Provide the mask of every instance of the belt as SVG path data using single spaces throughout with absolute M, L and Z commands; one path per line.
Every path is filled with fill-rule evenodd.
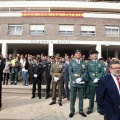
M 81 75 L 83 74 L 74 74 L 74 76 L 79 77 L 83 76 Z
M 61 73 L 54 73 L 54 75 L 61 75 Z
M 94 76 L 98 76 L 100 74 L 95 73 L 97 74 L 91 74 Z

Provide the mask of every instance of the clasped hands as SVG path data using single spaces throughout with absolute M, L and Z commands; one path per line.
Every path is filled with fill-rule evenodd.
M 75 83 L 80 84 L 84 84 L 85 83 L 84 81 L 83 83 L 81 78 L 77 78 L 75 81 Z
M 96 83 L 100 80 L 97 78 L 95 78 L 93 82 L 94 83 Z
M 34 76 L 36 79 L 38 75 L 36 74 L 34 74 Z
M 54 77 L 54 81 L 56 82 L 60 79 L 58 77 Z

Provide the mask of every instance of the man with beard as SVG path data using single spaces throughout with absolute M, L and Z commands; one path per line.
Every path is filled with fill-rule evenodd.
M 99 109 L 99 113 L 102 115 L 104 115 L 104 120 L 120 120 L 120 61 L 111 61 L 110 64 L 110 73 L 112 74 L 107 75 L 100 80 L 98 85 L 97 94 L 97 101 Z

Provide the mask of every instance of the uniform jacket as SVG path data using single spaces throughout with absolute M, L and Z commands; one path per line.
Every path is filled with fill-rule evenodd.
M 64 69 L 65 67 L 64 72 L 64 78 L 63 76 L 64 80 L 65 81 L 69 81 L 69 75 L 68 68 L 69 64 L 68 63 L 64 63 Z
M 46 77 L 47 79 L 51 79 L 52 77 L 50 73 L 51 65 L 52 63 L 51 62 L 47 62 L 46 65 L 46 69 L 45 67 L 46 71 Z
M 97 100 L 98 106 L 100 110 L 100 112 L 102 115 L 106 114 L 108 119 L 109 120 L 120 120 L 120 95 L 118 91 L 117 87 L 114 81 L 112 76 L 111 75 L 110 73 L 109 75 L 108 75 L 104 77 L 99 81 L 97 93 Z
M 88 68 L 88 72 L 90 79 L 90 85 L 94 86 L 98 86 L 96 85 L 98 84 L 94 83 L 93 82 L 95 78 L 101 79 L 103 77 L 104 71 L 103 65 L 102 62 L 101 63 L 98 59 L 96 64 L 93 60 L 89 60 L 87 64 Z
M 32 67 L 32 71 L 31 69 L 32 75 L 37 74 L 39 76 L 36 78 L 40 78 L 41 76 L 42 70 L 43 66 L 42 68 L 43 65 L 39 63 L 38 62 L 38 66 L 37 64 L 33 64 Z M 33 75 L 33 77 L 34 77 L 34 76 Z
M 62 81 L 63 80 L 64 68 L 64 63 L 60 63 L 60 61 L 58 66 L 56 63 L 53 63 L 50 70 L 50 74 L 52 75 L 52 82 L 54 82 L 54 77 L 58 77 L 60 81 L 61 80 Z M 58 74 L 57 75 L 57 73 L 58 73 Z
M 81 77 L 82 81 L 85 81 L 85 77 L 87 73 L 87 69 L 86 64 L 84 61 L 80 60 L 80 64 L 77 63 L 76 60 L 71 60 L 69 64 L 69 68 L 68 69 L 71 80 L 70 84 L 71 84 L 72 87 L 83 87 L 84 85 L 85 84 L 80 84 L 74 83 L 76 79 Z M 82 76 L 75 76 L 75 74 L 78 74 Z

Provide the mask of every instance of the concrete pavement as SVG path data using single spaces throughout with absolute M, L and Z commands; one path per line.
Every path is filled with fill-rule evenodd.
M 78 99 L 76 100 L 76 104 L 75 106 L 76 112 L 73 118 L 69 118 L 70 108 L 70 102 L 65 99 L 63 99 L 63 106 L 59 106 L 57 102 L 55 105 L 50 105 L 48 104 L 52 101 L 51 98 L 47 99 L 44 98 L 46 97 L 42 97 L 42 99 L 38 99 L 37 96 L 35 99 L 31 99 L 30 96 L 8 96 L 3 94 L 3 98 L 2 99 L 3 103 L 2 110 L 0 112 L 0 120 L 103 120 L 103 116 L 99 115 L 96 110 L 96 104 L 95 102 L 95 107 L 94 112 L 86 117 L 85 118 L 78 114 Z M 88 103 L 89 102 L 88 99 L 85 99 L 84 102 L 84 112 L 86 112 L 87 111 Z

